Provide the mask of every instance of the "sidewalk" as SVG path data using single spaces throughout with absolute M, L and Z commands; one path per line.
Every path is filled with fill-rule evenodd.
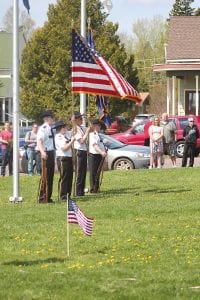
M 167 156 L 165 156 L 165 162 L 163 168 L 172 168 L 172 163 L 169 157 Z M 200 156 L 196 157 L 195 156 L 194 163 L 194 167 L 200 167 Z M 182 158 L 178 158 L 177 157 L 176 162 L 177 167 L 181 167 L 182 163 Z M 189 157 L 188 160 L 189 162 Z

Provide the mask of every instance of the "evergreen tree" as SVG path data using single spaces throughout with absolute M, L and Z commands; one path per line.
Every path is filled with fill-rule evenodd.
M 72 17 L 76 29 L 80 29 L 80 1 L 74 0 L 61 0 L 55 5 L 49 5 L 48 20 L 43 27 L 34 32 L 32 39 L 28 42 L 23 54 L 20 77 L 21 89 L 21 111 L 28 117 L 32 119 L 38 120 L 42 110 L 48 108 L 54 111 L 57 118 L 64 118 L 69 120 L 71 114 L 73 110 L 79 110 L 79 95 L 72 96 L 71 91 L 71 29 Z M 99 0 L 87 0 L 87 13 L 91 20 L 91 25 L 96 48 L 112 65 L 136 87 L 137 83 L 137 73 L 133 69 L 134 57 L 127 58 L 126 52 L 123 44 L 120 44 L 119 36 L 116 33 L 118 25 L 111 22 L 106 22 L 106 15 L 101 9 L 101 4 Z M 117 113 L 123 112 L 126 108 L 126 101 L 114 99 L 111 102 L 111 111 L 115 114 L 114 108 L 118 107 L 121 110 Z M 96 110 L 93 96 L 89 96 L 89 106 L 92 111 Z
M 190 16 L 194 15 L 195 8 L 192 8 L 191 5 L 194 1 L 195 0 L 176 0 L 170 13 L 170 16 Z

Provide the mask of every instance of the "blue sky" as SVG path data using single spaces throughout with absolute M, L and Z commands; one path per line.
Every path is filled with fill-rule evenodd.
M 113 7 L 110 13 L 109 20 L 119 23 L 119 27 L 120 31 L 124 31 L 131 35 L 132 29 L 132 24 L 136 22 L 138 19 L 145 18 L 152 19 L 156 15 L 160 15 L 164 18 L 168 18 L 169 14 L 173 6 L 174 0 L 112 0 Z M 32 18 L 36 23 L 37 26 L 41 26 L 47 18 L 47 14 L 48 6 L 51 3 L 55 4 L 58 1 L 54 0 L 29 0 L 31 8 L 30 14 Z M 5 14 L 7 10 L 12 4 L 12 0 L 0 0 L 0 28 L 2 25 L 2 19 Z M 195 0 L 193 6 L 193 7 L 197 8 L 200 0 Z M 20 5 L 20 9 L 24 9 L 23 8 L 22 0 L 19 0 Z M 81 4 L 81 0 L 76 0 L 80 1 Z

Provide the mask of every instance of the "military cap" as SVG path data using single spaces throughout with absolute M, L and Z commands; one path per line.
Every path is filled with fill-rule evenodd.
M 73 117 L 76 119 L 81 118 L 83 116 L 80 112 L 76 111 L 73 113 Z
M 56 122 L 55 123 L 52 127 L 54 128 L 52 129 L 58 129 L 59 128 L 66 127 L 66 123 L 64 121 L 60 120 Z
M 99 119 L 94 119 L 91 121 L 92 125 L 101 125 L 101 121 L 100 123 Z
M 53 112 L 50 110 L 45 110 L 46 111 L 43 111 L 41 116 L 43 117 L 41 118 L 48 117 L 53 117 Z

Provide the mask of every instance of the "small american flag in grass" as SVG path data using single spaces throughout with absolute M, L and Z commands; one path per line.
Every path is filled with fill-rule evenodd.
M 68 223 L 71 224 L 78 224 L 82 229 L 86 235 L 91 236 L 92 234 L 93 219 L 91 218 L 86 217 L 76 204 L 72 199 L 69 199 L 68 202 Z

